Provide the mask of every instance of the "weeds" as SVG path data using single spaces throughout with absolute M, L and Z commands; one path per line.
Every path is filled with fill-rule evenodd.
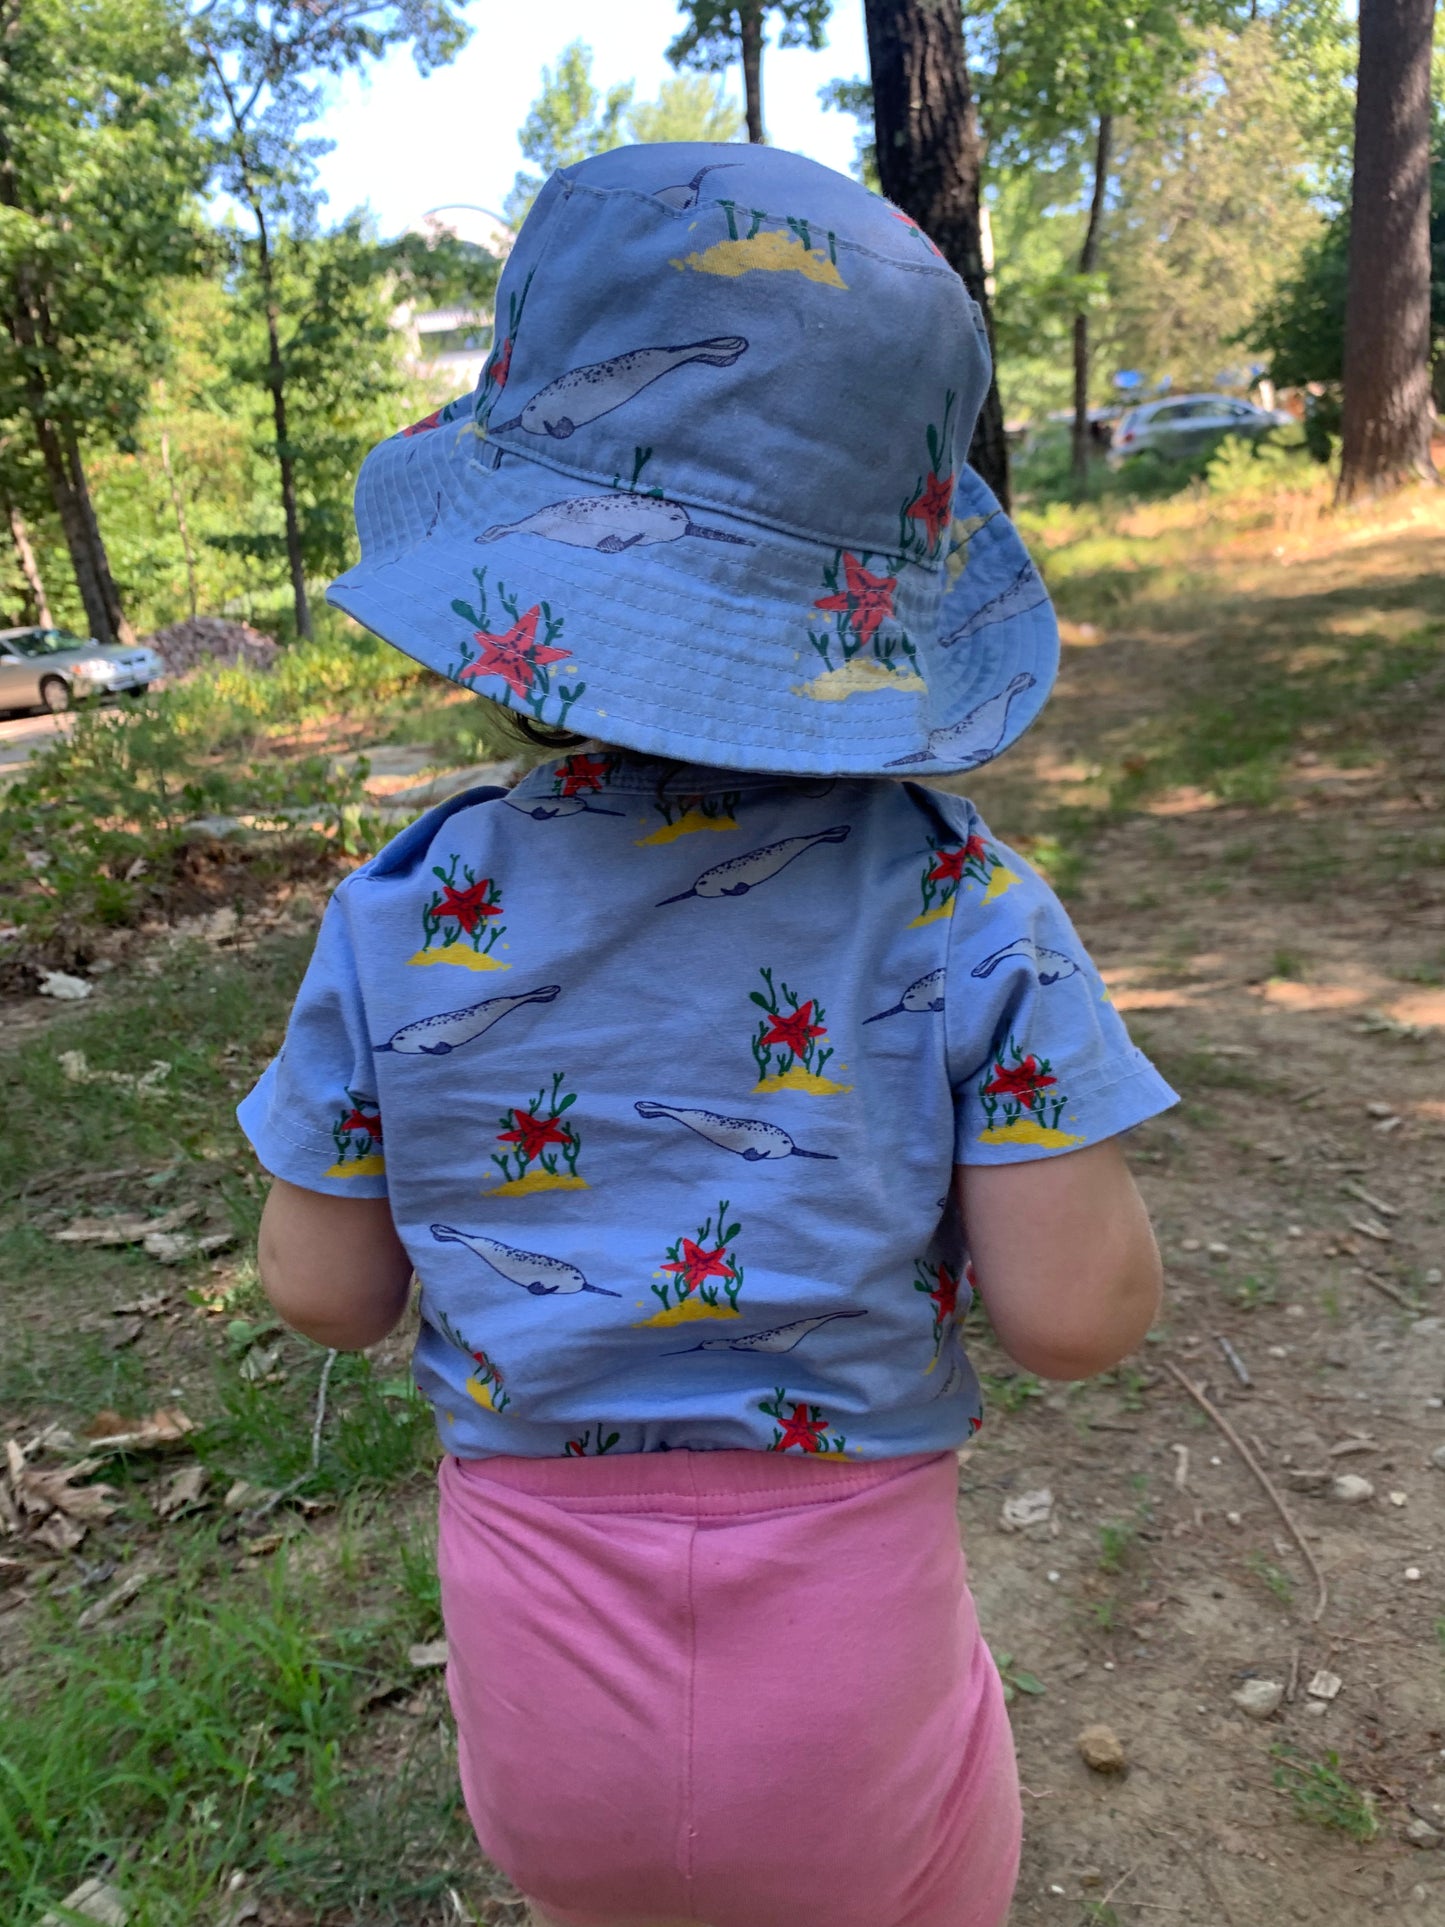
M 1272 1784 L 1287 1794 L 1297 1817 L 1319 1827 L 1340 1831 L 1363 1843 L 1375 1838 L 1380 1826 L 1371 1795 L 1354 1785 L 1341 1770 L 1338 1753 L 1327 1751 L 1322 1760 L 1311 1760 L 1284 1741 L 1271 1748 L 1272 1757 L 1277 1761 Z
M 1295 1589 L 1293 1580 L 1288 1573 L 1257 1551 L 1252 1551 L 1246 1557 L 1245 1563 L 1249 1571 L 1256 1577 L 1285 1605 L 1293 1604 Z
M 1124 1519 L 1104 1523 L 1099 1530 L 1100 1547 L 1097 1565 L 1102 1572 L 1116 1574 L 1122 1571 L 1129 1559 L 1137 1542 L 1139 1529 L 1136 1523 Z
M 1006 1704 L 1012 1704 L 1020 1693 L 1030 1696 L 1042 1696 L 1047 1690 L 1044 1684 L 1031 1672 L 1017 1665 L 1010 1653 L 998 1652 L 993 1655 L 1003 1688 L 1003 1696 Z
M 1013 1413 L 1020 1410 L 1031 1401 L 1045 1396 L 1045 1387 L 1042 1381 L 1032 1374 L 1020 1371 L 995 1374 L 981 1373 L 981 1385 L 989 1405 L 1004 1413 Z

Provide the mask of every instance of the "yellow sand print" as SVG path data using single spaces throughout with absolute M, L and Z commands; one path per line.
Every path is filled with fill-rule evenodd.
M 491 1198 L 522 1196 L 544 1191 L 564 1189 L 572 1190 L 588 1188 L 586 1181 L 575 1174 L 555 1173 L 539 1168 L 518 1179 L 511 1179 L 500 1185 L 486 1191 L 482 1195 Z
M 675 822 L 662 826 L 647 836 L 636 840 L 638 846 L 667 844 L 686 834 L 703 831 L 724 831 L 737 829 L 736 819 L 729 815 L 710 817 L 698 809 L 687 809 Z
M 839 1094 L 851 1091 L 853 1087 L 839 1083 L 794 1064 L 787 1072 L 765 1078 L 753 1087 L 753 1094 L 764 1094 L 784 1090 L 796 1090 L 818 1095 Z
M 507 970 L 511 966 L 458 941 L 432 950 L 420 950 L 406 960 L 409 965 L 451 964 L 475 971 Z
M 1073 1135 L 1052 1127 L 1044 1126 L 1031 1119 L 1021 1119 L 1011 1126 L 992 1126 L 979 1135 L 975 1142 L 986 1145 L 1017 1146 L 1028 1146 L 1051 1149 L 1062 1149 L 1086 1142 L 1082 1135 Z
M 324 1174 L 329 1177 L 341 1179 L 359 1178 L 384 1174 L 385 1162 L 383 1154 L 375 1152 L 360 1158 L 328 1167 Z
M 977 515 L 953 520 L 951 533 L 954 546 L 947 557 L 945 566 L 951 584 L 955 584 L 966 569 L 971 538 L 982 527 L 989 518 Z
M 957 899 L 955 895 L 914 918 L 907 927 L 911 929 L 918 928 L 939 920 L 946 920 L 952 918 Z
M 891 671 L 876 659 L 856 656 L 845 664 L 825 671 L 807 683 L 792 686 L 792 693 L 820 701 L 840 701 L 853 695 L 891 691 L 901 693 L 927 694 L 927 684 L 914 672 Z
M 801 239 L 780 229 L 764 230 L 751 238 L 719 242 L 702 252 L 671 260 L 672 267 L 734 277 L 751 271 L 798 272 L 811 281 L 845 290 L 847 286 L 834 263 L 825 252 L 806 249 Z
M 634 1321 L 635 1328 L 672 1326 L 705 1319 L 736 1319 L 742 1315 L 736 1308 L 719 1303 L 709 1303 L 696 1296 L 691 1296 L 643 1321 Z
M 489 1385 L 474 1375 L 468 1377 L 465 1383 L 465 1388 L 475 1402 L 486 1410 L 495 1412 L 496 1408 Z
M 1001 863 L 991 874 L 982 899 L 984 905 L 1002 896 L 1015 884 L 1021 880 L 1017 875 Z

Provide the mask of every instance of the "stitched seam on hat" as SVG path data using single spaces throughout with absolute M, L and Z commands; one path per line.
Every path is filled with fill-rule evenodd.
M 781 520 L 766 520 L 720 498 L 686 497 L 669 494 L 662 499 L 689 512 L 694 508 L 727 516 L 747 526 L 785 535 L 828 549 L 848 549 L 868 555 L 893 555 L 894 549 L 853 538 L 837 536 Z M 502 454 L 570 479 L 592 483 L 607 495 L 646 494 L 642 491 L 615 488 L 604 471 L 565 465 L 493 433 L 486 437 L 488 444 L 500 450 Z M 934 576 L 941 570 L 947 550 L 925 565 L 912 556 L 903 556 L 900 564 Z
M 756 208 L 752 203 L 739 200 L 731 204 L 737 208 L 745 207 L 750 214 L 761 213 L 764 219 L 786 226 L 793 219 L 805 219 L 810 227 L 818 227 L 826 234 L 831 233 L 836 247 L 906 273 L 925 275 L 945 283 L 952 282 L 966 288 L 957 272 L 945 262 L 941 266 L 929 261 L 902 260 L 882 253 L 866 244 L 848 239 L 822 222 L 806 217 L 791 217 Z M 695 225 L 700 212 L 722 209 L 723 201 L 699 202 L 686 209 L 674 209 L 643 190 L 627 185 L 605 188 L 570 179 L 566 183 L 569 193 L 587 194 L 596 201 L 625 198 L 644 204 L 671 218 L 689 217 Z

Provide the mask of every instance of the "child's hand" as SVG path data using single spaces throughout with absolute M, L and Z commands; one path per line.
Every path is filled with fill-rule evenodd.
M 343 1198 L 312 1192 L 276 1178 L 264 1209 L 257 1248 L 262 1286 L 275 1310 L 288 1325 L 323 1345 L 342 1350 L 361 1350 L 378 1342 L 396 1326 L 406 1308 L 412 1263 L 396 1232 L 387 1199 Z
M 1087 1149 L 1015 1165 L 955 1166 L 955 1177 L 978 1288 L 999 1341 L 1017 1364 L 1044 1377 L 1075 1381 L 1107 1369 L 1139 1346 L 1158 1311 L 1161 1295 L 1161 1264 L 1149 1220 L 1116 1138 Z

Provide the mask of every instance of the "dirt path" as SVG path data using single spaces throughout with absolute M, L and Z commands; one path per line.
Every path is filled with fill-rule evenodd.
M 1445 1208 L 1445 873 L 1439 553 L 1409 530 L 1356 557 L 1305 556 L 1261 599 L 1107 630 L 1068 650 L 1060 691 L 1027 755 L 973 788 L 995 830 L 1046 829 L 1041 775 L 1096 785 L 1100 757 L 1124 770 L 1144 714 L 1199 716 L 1261 697 L 1229 682 L 1231 648 L 1275 636 L 1287 665 L 1316 637 L 1434 632 L 1434 664 L 1381 723 L 1380 753 L 1359 757 L 1360 720 L 1347 713 L 1287 750 L 1269 807 L 1221 806 L 1197 785 L 1160 786 L 1137 813 L 1101 818 L 1069 904 L 1135 1034 L 1185 1095 L 1181 1108 L 1138 1133 L 1134 1152 L 1167 1263 L 1165 1322 L 1138 1362 L 1088 1387 L 1059 1391 L 1004 1377 L 962 1477 L 961 1515 L 986 1634 L 1047 1688 L 1015 1704 L 1028 1833 L 1016 1922 L 1350 1926 L 1378 1915 L 1417 1927 L 1445 1920 L 1445 1781 Z M 1201 1385 L 1279 1489 L 1329 1586 L 1326 1609 L 1286 1526 L 1233 1447 L 1166 1370 L 1169 1363 Z M 1074 1743 L 1081 1728 L 1103 1720 L 1118 1732 L 1130 1765 L 1124 1778 L 1089 1772 Z M 1002 1502 L 1043 1486 L 1054 1493 L 1049 1524 L 1006 1534 Z M 1285 1686 L 1281 1710 L 1261 1723 L 1231 1702 L 1247 1678 Z M 1367 1479 L 1372 1495 L 1353 1504 L 1332 1495 L 1341 1474 Z M 1332 1700 L 1309 1690 L 1322 1671 L 1342 1682 Z M 1242 1385 L 1219 1340 L 1229 1343 L 1251 1382 Z

